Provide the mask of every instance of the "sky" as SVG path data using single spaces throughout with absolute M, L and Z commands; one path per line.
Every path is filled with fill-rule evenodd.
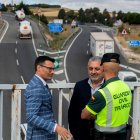
M 127 12 L 136 12 L 140 13 L 140 0 L 23 0 L 22 1 L 26 4 L 43 3 L 54 5 L 61 5 L 61 7 L 69 8 L 75 10 L 80 10 L 78 9 L 82 8 L 84 9 L 97 7 L 101 10 L 99 11 L 103 11 L 106 8 L 109 12 L 114 11 L 118 12 L 118 11 L 122 10 L 120 11 Z M 11 1 L 14 1 L 14 3 L 19 3 L 21 0 L 4 0 L 0 0 L 1 3 L 11 3 Z

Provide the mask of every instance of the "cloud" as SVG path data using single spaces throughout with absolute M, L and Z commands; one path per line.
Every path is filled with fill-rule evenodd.
M 117 12 L 121 10 L 124 12 L 140 12 L 140 1 L 138 0 L 115 0 L 117 1 L 111 0 L 93 0 L 95 1 L 91 0 L 75 0 L 77 1 L 71 0 L 64 0 L 65 2 L 66 3 L 62 3 L 62 7 L 66 7 L 70 8 L 70 7 L 74 9 L 78 9 L 82 8 L 84 9 L 98 7 L 102 12 L 105 8 L 109 11 L 117 11 Z
M 84 9 L 97 7 L 101 10 L 99 11 L 103 11 L 106 7 L 107 10 L 111 12 L 112 11 L 117 11 L 117 12 L 121 10 L 121 11 L 126 12 L 136 12 L 140 13 L 140 0 L 22 0 L 23 2 L 27 4 L 38 3 L 43 3 L 55 5 L 55 4 L 60 5 L 63 7 L 69 8 L 75 10 L 80 10 L 78 9 L 82 8 Z M 12 0 L 0 0 L 1 3 L 7 2 L 11 3 Z M 14 2 L 19 3 L 21 0 L 13 0 Z

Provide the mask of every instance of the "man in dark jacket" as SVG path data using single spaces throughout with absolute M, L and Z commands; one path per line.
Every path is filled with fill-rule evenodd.
M 89 78 L 87 78 L 81 81 L 77 82 L 74 88 L 73 96 L 72 96 L 68 112 L 68 119 L 70 132 L 71 132 L 74 138 L 74 140 L 94 140 L 94 125 L 93 120 L 82 120 L 81 117 L 81 112 L 82 110 L 88 102 L 93 94 L 98 90 L 103 83 L 104 82 L 103 77 L 103 70 L 101 65 L 100 67 L 101 59 L 98 57 L 93 57 L 89 59 L 88 64 L 88 72 Z

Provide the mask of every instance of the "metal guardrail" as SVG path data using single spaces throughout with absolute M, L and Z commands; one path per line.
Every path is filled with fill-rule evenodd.
M 4 140 L 3 137 L 3 104 L 3 99 L 4 91 L 6 90 L 10 90 L 11 92 L 11 109 L 12 107 L 11 114 L 11 140 L 21 140 L 21 127 L 20 129 L 21 123 L 21 91 L 25 89 L 27 85 L 25 84 L 18 84 L 14 85 L 10 84 L 0 84 L 0 140 Z M 59 123 L 62 127 L 62 107 L 63 99 L 66 98 L 70 100 L 75 83 L 69 83 L 65 84 L 61 83 L 56 83 L 58 84 L 48 84 L 49 87 L 52 93 L 52 90 L 57 89 L 59 93 L 59 98 L 58 115 L 58 125 Z M 60 138 L 58 135 L 58 140 L 60 140 Z M 63 92 L 63 89 L 67 90 Z
M 3 95 L 5 90 L 10 90 L 12 97 L 11 95 L 12 101 L 11 99 L 12 104 L 11 117 L 11 140 L 21 140 L 20 132 L 21 130 L 20 126 L 21 124 L 21 91 L 25 89 L 27 85 L 25 84 L 19 84 L 15 85 L 9 84 L 0 84 L 0 124 L 3 124 Z M 132 133 L 131 140 L 140 140 L 140 101 L 140 84 L 139 82 L 137 83 L 128 83 L 132 90 L 133 89 L 134 89 L 133 98 L 133 106 L 132 129 Z M 63 99 L 67 96 L 68 101 L 70 101 L 70 100 L 75 83 L 58 83 L 54 84 L 49 84 L 49 86 L 52 93 L 52 90 L 57 89 L 59 93 L 59 97 L 58 116 L 58 122 L 61 126 L 62 124 L 62 107 Z M 3 125 L 0 125 L 0 140 L 3 140 Z M 65 93 L 64 91 L 63 93 L 63 89 L 66 89 Z M 60 137 L 58 137 L 58 140 L 60 140 Z

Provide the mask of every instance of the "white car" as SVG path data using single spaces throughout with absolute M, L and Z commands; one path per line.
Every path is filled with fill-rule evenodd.
M 118 75 L 118 77 L 122 80 L 126 82 L 138 82 L 138 78 L 136 74 L 134 72 L 130 71 L 120 71 Z

